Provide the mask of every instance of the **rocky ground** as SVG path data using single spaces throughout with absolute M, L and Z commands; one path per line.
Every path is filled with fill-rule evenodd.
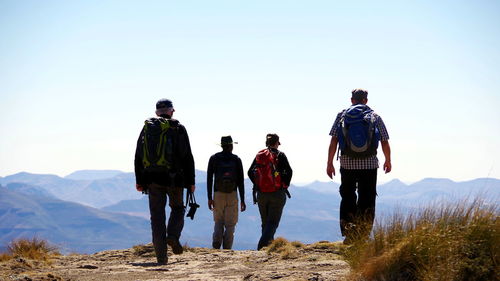
M 125 280 L 341 280 L 349 271 L 349 267 L 340 257 L 342 247 L 340 243 L 319 242 L 311 245 L 288 244 L 287 247 L 270 250 L 255 251 L 251 250 L 241 251 L 208 249 L 204 248 L 189 248 L 181 255 L 169 255 L 168 265 L 156 265 L 151 245 L 144 245 L 124 250 L 105 251 L 90 255 L 79 255 L 55 256 L 47 262 L 16 258 L 8 261 L 0 262 L 0 280 L 79 280 L 83 281 L 92 280 L 120 281 Z

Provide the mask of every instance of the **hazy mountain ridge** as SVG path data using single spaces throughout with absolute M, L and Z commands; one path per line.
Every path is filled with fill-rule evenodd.
M 117 170 L 80 170 L 72 173 L 64 177 L 64 178 L 74 180 L 95 180 L 111 178 L 120 174 L 124 173 L 124 172 Z
M 38 175 L 26 173 L 21 173 L 0 179 L 0 183 L 8 185 L 3 188 L 11 191 L 9 201 L 17 203 L 12 205 L 1 205 L 0 210 L 0 228 L 12 238 L 37 234 L 45 234 L 46 238 L 59 243 L 78 244 L 78 241 L 86 241 L 88 235 L 102 237 L 102 245 L 91 240 L 82 251 L 83 244 L 71 250 L 92 252 L 104 249 L 113 249 L 113 236 L 108 234 L 121 227 L 123 243 L 130 242 L 139 235 L 145 241 L 150 241 L 149 213 L 147 196 L 143 195 L 135 190 L 135 178 L 133 173 L 121 173 L 109 178 L 94 180 L 72 180 L 50 175 Z M 340 197 L 338 193 L 339 183 L 331 182 L 314 182 L 306 186 L 297 187 L 292 185 L 290 189 L 292 196 L 287 202 L 276 236 L 283 236 L 290 240 L 299 240 L 305 243 L 310 243 L 322 240 L 336 241 L 341 239 L 338 223 Z M 474 193 L 487 194 L 489 198 L 500 198 L 500 179 L 479 179 L 463 182 L 456 182 L 446 179 L 426 179 L 409 185 L 396 180 L 378 186 L 377 211 L 378 219 L 398 208 L 409 211 L 437 200 L 473 196 Z M 207 209 L 206 172 L 197 170 L 197 200 L 201 207 L 197 212 L 194 221 L 187 218 L 181 241 L 191 246 L 210 247 L 213 228 L 212 212 Z M 247 211 L 239 215 L 234 245 L 234 249 L 254 249 L 260 234 L 260 218 L 257 206 L 252 204 L 251 181 L 245 179 Z M 41 192 L 60 189 L 66 185 L 65 197 L 81 203 L 91 202 L 96 206 L 105 206 L 100 210 L 60 201 L 54 198 L 35 199 Z M 58 213 L 66 214 L 68 212 L 75 213 L 71 219 L 62 215 L 60 219 L 53 216 Z M 78 231 L 82 224 L 88 227 L 88 231 Z M 127 229 L 131 223 L 137 225 L 137 229 Z M 112 219 L 117 215 L 124 216 L 122 220 Z M 132 214 L 143 218 L 126 216 L 122 214 Z M 58 235 L 59 229 L 64 229 L 64 235 Z M 9 242 L 5 238 L 0 243 Z M 73 204 L 70 208 L 64 203 Z M 52 182 L 57 188 L 49 186 Z M 71 225 L 66 219 L 73 221 Z
M 405 185 L 404 183 L 392 181 L 378 188 L 379 200 L 400 200 L 409 205 L 418 205 L 420 202 L 410 201 L 418 198 L 424 201 L 442 200 L 458 198 L 474 197 L 478 195 L 483 196 L 500 198 L 500 180 L 489 178 L 482 178 L 461 182 L 455 182 L 449 179 L 435 178 L 427 178 L 410 185 Z
M 40 187 L 24 183 L 9 183 L 4 187 L 10 190 L 29 195 L 36 196 L 54 198 L 56 197 L 53 194 L 46 190 Z
M 65 252 L 75 251 L 88 253 L 108 249 L 117 249 L 129 247 L 137 243 L 142 243 L 150 241 L 149 222 L 145 219 L 115 213 L 111 213 L 74 203 L 47 197 L 31 196 L 1 187 L 0 206 L 0 245 L 4 246 L 13 239 L 24 237 L 30 238 L 34 236 L 43 238 L 57 245 Z
M 133 199 L 137 199 L 142 196 L 135 190 L 135 177 L 133 173 L 125 173 L 121 172 L 118 174 L 111 172 L 114 176 L 109 178 L 105 178 L 84 180 L 76 180 L 64 178 L 54 175 L 41 175 L 22 172 L 0 179 L 0 183 L 4 185 L 11 183 L 24 183 L 42 188 L 49 192 L 57 198 L 62 200 L 74 202 L 94 207 L 101 207 L 117 203 L 122 200 Z M 90 170 L 86 170 L 80 173 L 78 171 L 72 174 L 81 175 L 86 174 L 93 178 L 97 177 L 100 173 Z

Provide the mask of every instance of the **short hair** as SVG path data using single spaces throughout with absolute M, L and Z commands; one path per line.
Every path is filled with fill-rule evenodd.
M 357 88 L 357 89 L 352 90 L 352 99 L 353 99 L 360 102 L 367 98 L 368 94 L 368 91 L 364 89 Z
M 276 134 L 271 134 L 271 133 L 266 135 L 266 145 L 267 147 L 275 145 L 276 143 L 280 144 L 279 141 L 279 136 Z

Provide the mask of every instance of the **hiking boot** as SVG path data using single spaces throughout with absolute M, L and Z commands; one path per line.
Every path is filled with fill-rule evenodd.
M 220 249 L 221 247 L 221 243 L 219 242 L 213 242 L 212 245 L 213 249 Z
M 183 252 L 183 248 L 178 239 L 170 237 L 167 237 L 167 244 L 171 247 L 174 254 L 182 254 Z
M 165 257 L 163 258 L 162 256 L 161 258 L 157 258 L 157 265 L 166 265 L 167 263 L 167 258 Z

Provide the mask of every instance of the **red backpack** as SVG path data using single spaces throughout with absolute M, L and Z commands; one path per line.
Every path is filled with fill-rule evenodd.
M 282 188 L 282 183 L 280 174 L 277 169 L 278 165 L 278 154 L 272 152 L 268 149 L 264 149 L 259 151 L 256 157 L 256 167 L 254 171 L 255 175 L 255 183 L 258 187 L 261 192 L 274 192 Z

